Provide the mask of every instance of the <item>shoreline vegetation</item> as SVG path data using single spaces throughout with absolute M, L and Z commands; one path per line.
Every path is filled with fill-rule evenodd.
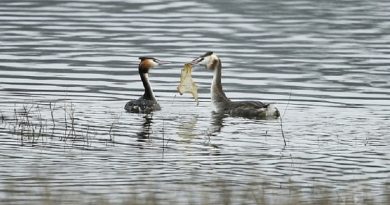
M 193 185 L 189 182 L 184 184 L 168 185 L 166 187 L 172 190 L 172 186 L 180 187 L 172 191 L 168 191 L 163 188 L 152 185 L 142 185 L 123 187 L 112 187 L 112 194 L 95 194 L 80 190 L 68 191 L 60 190 L 47 179 L 40 177 L 34 179 L 42 185 L 33 189 L 26 190 L 26 186 L 9 183 L 3 188 L 1 201 L 11 204 L 18 202 L 29 201 L 29 204 L 43 204 L 47 205 L 56 204 L 83 204 L 106 205 L 112 204 L 137 205 L 194 204 L 208 205 L 213 204 L 220 204 L 224 205 L 237 204 L 270 205 L 309 205 L 313 204 L 324 205 L 352 205 L 363 204 L 367 205 L 390 204 L 390 183 L 384 184 L 383 194 L 375 193 L 368 189 L 362 184 L 355 186 L 351 185 L 350 189 L 346 190 L 334 190 L 330 187 L 318 185 L 314 185 L 304 192 L 296 183 L 290 181 L 285 187 L 278 187 L 273 184 L 265 182 L 243 184 L 238 187 L 228 183 L 232 183 L 227 180 L 219 180 L 202 184 Z

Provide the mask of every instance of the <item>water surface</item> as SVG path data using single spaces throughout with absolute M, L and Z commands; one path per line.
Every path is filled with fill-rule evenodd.
M 211 202 L 220 190 L 211 185 L 221 180 L 229 190 L 240 193 L 253 182 L 257 187 L 266 182 L 266 193 L 270 201 L 288 193 L 288 187 L 297 186 L 304 197 L 310 195 L 313 187 L 321 185 L 342 196 L 345 191 L 358 193 L 356 201 L 361 201 L 362 187 L 370 192 L 379 203 L 383 198 L 390 173 L 390 140 L 389 135 L 390 117 L 390 72 L 388 64 L 390 57 L 390 1 L 313 1 L 305 0 L 283 1 L 156 1 L 106 1 L 90 0 L 68 1 L 13 1 L 3 0 L 0 4 L 0 90 L 1 96 L 0 157 L 0 199 L 9 204 L 38 203 L 47 196 L 47 190 L 61 202 L 88 201 L 104 198 L 114 203 L 124 200 L 132 194 L 146 195 L 153 192 L 162 202 L 188 202 L 189 197 L 199 202 L 204 193 L 211 193 Z M 209 91 L 212 75 L 201 68 L 194 72 L 194 79 L 199 85 L 200 103 L 198 107 L 188 94 L 181 96 L 175 91 L 183 64 L 207 51 L 213 51 L 222 59 L 224 89 L 229 97 L 235 100 L 259 100 L 276 103 L 283 114 L 283 123 L 277 120 L 262 121 L 227 117 L 222 119 L 213 115 Z M 151 70 L 150 79 L 162 110 L 151 115 L 125 113 L 123 107 L 128 100 L 138 98 L 143 92 L 137 69 L 138 57 L 143 55 L 154 56 L 174 63 Z M 253 198 L 236 197 L 237 202 L 255 203 Z M 35 138 L 25 133 L 31 127 L 35 128 Z M 24 116 L 28 109 L 32 118 Z M 287 144 L 283 141 L 282 128 Z

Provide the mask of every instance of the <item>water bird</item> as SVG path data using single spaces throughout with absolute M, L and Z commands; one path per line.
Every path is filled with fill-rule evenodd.
M 139 57 L 140 62 L 138 68 L 139 74 L 144 87 L 144 94 L 139 98 L 135 100 L 131 100 L 127 102 L 124 108 L 127 112 L 140 113 L 150 113 L 154 111 L 161 110 L 161 108 L 156 99 L 154 95 L 153 90 L 149 81 L 149 70 L 154 67 L 155 67 L 159 65 L 166 64 L 169 62 L 164 62 L 153 57 Z
M 206 53 L 196 58 L 191 62 L 194 65 L 198 65 L 197 64 L 205 66 L 209 70 L 213 72 L 213 78 L 211 86 L 211 99 L 217 113 L 228 114 L 232 116 L 249 118 L 264 119 L 275 119 L 279 117 L 280 113 L 274 104 L 259 102 L 261 101 L 231 101 L 225 94 L 223 90 L 221 81 L 222 73 L 222 64 L 220 59 L 217 55 L 212 52 L 206 52 Z

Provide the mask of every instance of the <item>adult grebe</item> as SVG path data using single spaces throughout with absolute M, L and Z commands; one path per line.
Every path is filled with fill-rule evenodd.
M 140 113 L 149 113 L 156 110 L 161 110 L 161 108 L 156 99 L 153 93 L 153 91 L 148 78 L 149 76 L 149 70 L 154 67 L 158 65 L 165 64 L 165 62 L 163 62 L 155 58 L 151 57 L 139 57 L 140 61 L 138 69 L 140 77 L 144 87 L 144 94 L 139 99 L 135 100 L 131 100 L 127 102 L 124 108 L 125 110 L 129 112 Z
M 195 65 L 196 64 L 204 65 L 209 70 L 213 71 L 213 79 L 211 87 L 211 99 L 216 109 L 216 113 L 224 113 L 229 114 L 232 116 L 251 118 L 263 119 L 272 118 L 279 118 L 280 114 L 277 108 L 272 104 L 266 104 L 259 101 L 240 101 L 234 102 L 227 98 L 223 90 L 221 82 L 221 73 L 222 67 L 221 60 L 212 52 L 208 52 L 193 60 L 191 63 Z

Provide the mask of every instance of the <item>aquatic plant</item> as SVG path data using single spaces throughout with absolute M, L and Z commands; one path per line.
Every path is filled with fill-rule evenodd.
M 0 118 L 1 125 L 6 132 L 18 137 L 21 145 L 29 145 L 33 146 L 39 143 L 44 143 L 48 141 L 48 139 L 55 141 L 61 141 L 72 146 L 91 146 L 91 139 L 96 136 L 96 132 L 95 127 L 103 127 L 98 125 L 93 125 L 93 122 L 86 122 L 82 119 L 77 117 L 76 109 L 74 103 L 65 101 L 61 106 L 59 103 L 37 103 L 33 102 L 20 105 L 19 106 L 15 105 L 11 112 L 0 112 Z M 117 115 L 109 125 L 105 125 L 107 136 L 106 143 L 114 141 L 114 130 L 116 125 L 119 121 L 120 115 Z

